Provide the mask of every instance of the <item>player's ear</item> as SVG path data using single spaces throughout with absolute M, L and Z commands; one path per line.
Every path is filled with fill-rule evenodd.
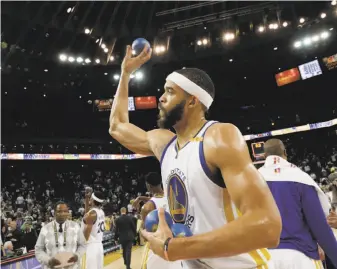
M 197 98 L 195 96 L 191 96 L 190 100 L 189 101 L 189 107 L 194 107 L 198 102 Z

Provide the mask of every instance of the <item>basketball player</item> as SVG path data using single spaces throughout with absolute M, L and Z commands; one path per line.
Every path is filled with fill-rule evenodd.
M 82 264 L 82 268 L 87 269 L 97 268 L 98 269 L 103 269 L 104 259 L 104 254 L 102 241 L 103 239 L 103 234 L 105 230 L 105 215 L 102 209 L 102 204 L 104 201 L 104 197 L 101 192 L 95 191 L 97 192 L 93 192 L 89 201 L 90 210 L 87 212 L 83 218 L 83 230 L 85 238 L 87 242 L 87 248 L 86 253 L 83 258 Z
M 145 179 L 147 190 L 152 194 L 152 198 L 144 204 L 141 210 L 141 215 L 143 222 L 143 227 L 145 220 L 146 216 L 152 211 L 159 208 L 163 208 L 168 211 L 167 197 L 164 197 L 164 192 L 161 185 L 162 181 L 160 175 L 152 172 L 146 175 Z M 150 249 L 148 244 L 146 244 L 141 269 L 159 269 L 157 268 L 164 269 L 173 268 L 174 264 L 175 263 L 169 262 L 154 254 Z
M 245 140 L 238 129 L 231 124 L 206 121 L 205 114 L 213 102 L 215 91 L 212 79 L 203 71 L 192 67 L 175 71 L 168 76 L 164 88 L 165 92 L 159 99 L 159 129 L 146 132 L 129 122 L 128 109 L 128 86 L 130 74 L 151 58 L 151 51 L 146 47 L 138 57 L 132 57 L 130 45 L 122 64 L 120 81 L 111 110 L 109 134 L 127 148 L 137 153 L 156 157 L 161 162 L 161 171 L 165 195 L 168 199 L 170 213 L 175 223 L 183 223 L 189 227 L 195 236 L 184 238 L 172 238 L 172 234 L 163 218 L 165 210 L 160 210 L 161 223 L 155 234 L 142 231 L 154 253 L 170 261 L 183 260 L 183 268 L 228 268 L 235 269 L 258 268 L 267 268 L 271 256 L 265 248 L 278 246 L 281 229 L 281 218 L 275 202 L 265 181 L 252 163 Z M 175 128 L 176 135 L 167 129 Z
M 276 249 L 271 250 L 272 255 L 275 266 L 275 269 L 308 269 L 323 268 L 319 255 L 318 243 L 337 268 L 337 243 L 332 231 L 327 222 L 326 217 L 329 213 L 330 205 L 327 197 L 312 178 L 306 173 L 287 161 L 287 155 L 285 147 L 282 141 L 278 139 L 270 139 L 264 145 L 264 150 L 266 159 L 264 165 L 259 170 L 266 180 L 270 188 L 281 214 L 283 227 L 279 244 Z

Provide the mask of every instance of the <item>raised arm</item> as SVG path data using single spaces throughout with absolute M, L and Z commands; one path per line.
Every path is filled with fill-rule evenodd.
M 154 155 L 160 160 L 162 150 L 173 136 L 173 133 L 167 130 L 158 130 L 158 129 L 147 132 L 134 125 L 129 122 L 128 107 L 128 87 L 131 73 L 138 69 L 142 65 L 150 59 L 152 51 L 146 47 L 139 56 L 132 58 L 131 47 L 128 45 L 126 55 L 122 64 L 121 76 L 115 97 L 112 105 L 109 122 L 110 123 L 109 132 L 111 136 L 124 146 L 133 152 L 150 156 Z

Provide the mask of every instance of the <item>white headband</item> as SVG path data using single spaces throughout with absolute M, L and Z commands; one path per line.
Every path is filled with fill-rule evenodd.
M 167 76 L 166 80 L 169 80 L 173 82 L 185 91 L 190 94 L 197 97 L 203 105 L 204 104 L 208 110 L 213 101 L 213 98 L 206 91 L 196 84 L 184 76 L 176 72 L 174 72 Z
M 95 193 L 92 193 L 91 198 L 96 201 L 100 203 L 103 203 L 104 201 L 105 200 L 100 199 L 93 194 Z

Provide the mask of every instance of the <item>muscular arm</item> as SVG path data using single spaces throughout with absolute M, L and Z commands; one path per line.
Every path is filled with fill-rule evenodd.
M 145 155 L 155 155 L 159 159 L 160 159 L 162 151 L 165 146 L 173 136 L 173 133 L 167 130 L 163 130 L 157 129 L 147 132 L 134 125 L 129 123 L 128 108 L 128 84 L 130 79 L 130 75 L 122 72 L 118 88 L 113 102 L 109 120 L 110 124 L 109 132 L 111 136 L 124 146 L 133 152 Z
M 229 223 L 216 230 L 203 234 L 186 238 L 177 238 L 172 239 L 172 246 L 169 247 L 169 256 L 173 260 L 232 256 L 262 248 L 274 247 L 278 245 L 281 231 L 281 218 L 277 206 L 267 185 L 261 175 L 252 164 L 244 138 L 236 127 L 230 124 L 217 124 L 212 126 L 206 134 L 204 143 L 205 155 L 209 167 L 220 169 L 226 185 L 225 194 L 230 197 L 242 214 L 238 219 L 234 220 L 233 216 L 227 216 Z M 180 249 L 184 249 L 183 253 Z
M 85 239 L 88 240 L 93 226 L 97 219 L 97 215 L 95 211 L 91 211 L 85 215 L 83 220 L 85 224 L 84 233 L 83 231 Z
M 145 221 L 146 217 L 151 211 L 155 210 L 155 206 L 154 206 L 153 202 L 148 201 L 143 207 L 140 214 L 141 214 L 142 220 L 142 227 L 144 230 Z

